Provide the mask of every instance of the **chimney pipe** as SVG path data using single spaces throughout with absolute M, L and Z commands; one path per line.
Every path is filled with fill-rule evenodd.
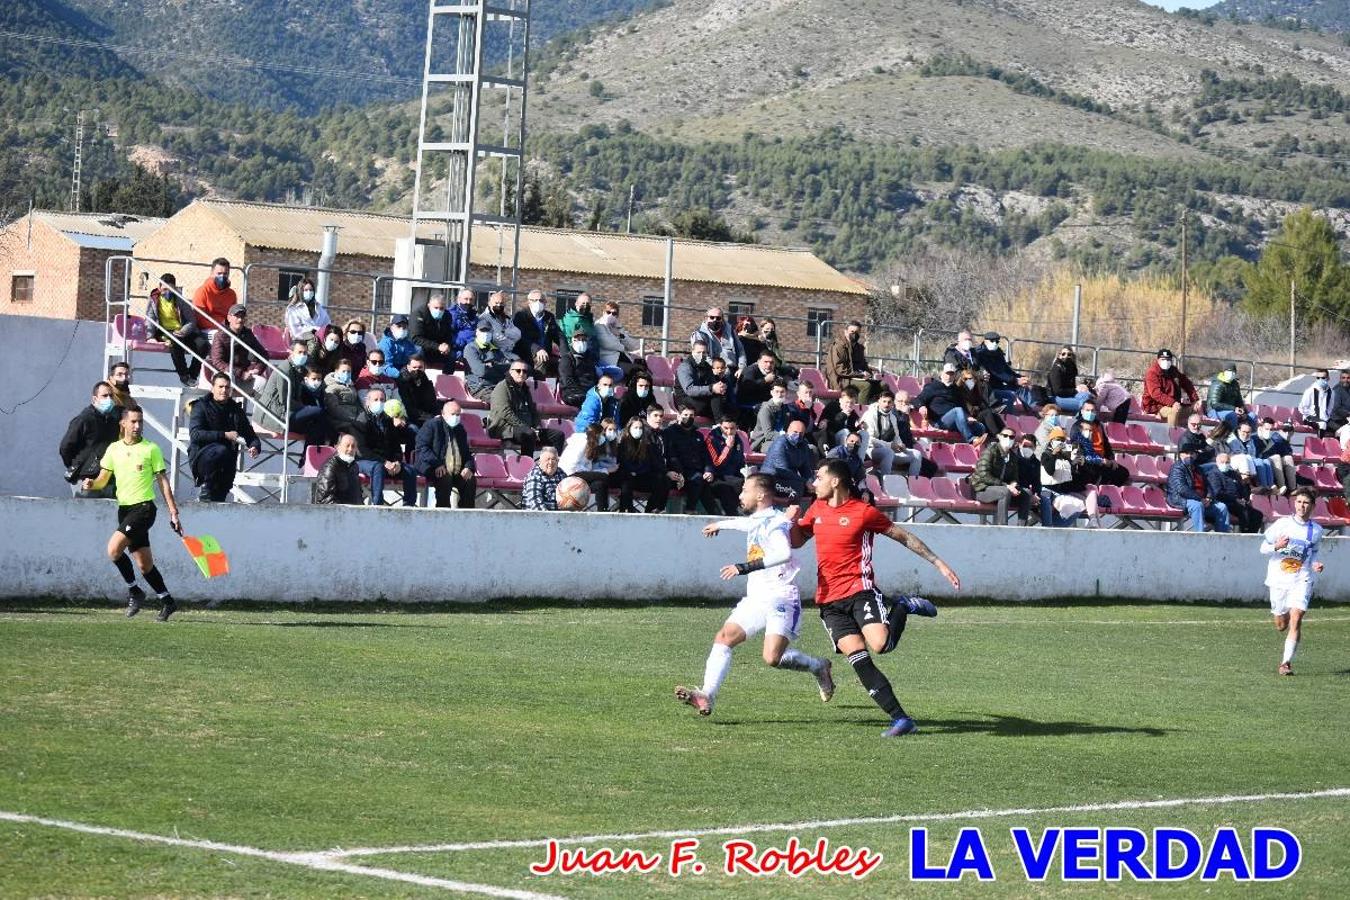
M 340 226 L 334 225 L 325 225 L 320 256 L 318 263 L 318 271 L 316 281 L 316 298 L 318 303 L 327 306 L 329 298 L 330 276 L 326 269 L 332 268 L 337 252 L 337 233 Z

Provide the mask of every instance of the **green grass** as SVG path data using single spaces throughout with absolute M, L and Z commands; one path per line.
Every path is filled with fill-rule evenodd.
M 1344 737 L 1350 696 L 1350 613 L 1315 608 L 1293 679 L 1273 675 L 1281 640 L 1258 609 L 1132 605 L 958 606 L 910 627 L 899 652 L 880 661 L 924 732 L 898 741 L 881 741 L 882 717 L 837 658 L 838 696 L 820 705 L 810 676 L 764 668 L 756 647 L 741 648 L 714 717 L 703 721 L 669 698 L 675 682 L 698 683 L 708 643 L 725 611 L 707 606 L 584 608 L 540 605 L 443 612 L 186 611 L 167 626 L 102 609 L 9 605 L 0 614 L 0 810 L 279 851 L 546 837 L 830 819 L 1350 787 L 1350 749 Z M 1270 886 L 1186 883 L 1163 892 L 1340 897 L 1350 890 L 1350 800 L 1342 798 L 941 822 L 933 826 L 935 857 L 963 824 L 978 824 L 988 840 L 999 881 L 993 884 L 909 885 L 907 822 L 796 832 L 884 852 L 887 861 L 868 879 L 630 876 L 536 878 L 526 871 L 540 849 L 364 856 L 351 862 L 452 879 L 573 896 L 822 896 L 1059 894 L 1091 888 L 1027 884 L 1010 851 L 1010 825 L 1183 825 L 1206 836 L 1219 824 L 1287 826 L 1303 841 L 1304 864 L 1293 880 Z M 444 891 L 220 853 L 0 821 L 0 896 L 423 896 Z M 826 641 L 813 613 L 804 618 L 803 649 L 823 654 Z M 700 858 L 715 863 L 723 837 L 705 839 Z M 1161 888 L 1125 882 L 1116 892 L 1137 897 Z M 759 845 L 782 844 L 792 832 L 753 835 Z M 651 839 L 633 846 L 669 850 Z

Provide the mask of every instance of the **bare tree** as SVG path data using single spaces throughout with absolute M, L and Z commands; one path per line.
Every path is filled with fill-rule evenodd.
M 894 263 L 886 270 L 884 282 L 888 287 L 873 298 L 872 310 L 874 321 L 881 324 L 953 333 L 974 323 L 991 300 L 1012 295 L 1038 284 L 1046 275 L 1045 264 L 1023 253 L 994 256 L 945 247 L 934 246 Z

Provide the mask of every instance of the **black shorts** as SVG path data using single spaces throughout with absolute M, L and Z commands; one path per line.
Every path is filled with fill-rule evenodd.
M 118 530 L 127 538 L 129 545 L 128 549 L 134 551 L 148 547 L 150 543 L 149 532 L 156 519 L 157 510 L 153 500 L 118 508 Z
M 851 596 L 819 607 L 821 619 L 837 652 L 839 641 L 846 635 L 862 635 L 862 629 L 864 625 L 879 624 L 889 627 L 888 615 L 889 607 L 883 594 L 875 590 L 863 590 Z

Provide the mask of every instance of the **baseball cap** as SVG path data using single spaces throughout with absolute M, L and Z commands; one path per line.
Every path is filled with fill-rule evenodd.
M 228 311 L 228 315 L 233 316 L 242 316 L 246 315 L 247 311 L 246 305 L 242 303 L 237 303 L 230 307 Z
M 392 317 L 391 321 L 391 325 L 401 325 L 406 326 L 409 322 L 409 317 L 405 314 L 399 314 Z
M 1160 359 L 1172 360 L 1174 357 L 1172 351 L 1169 349 L 1164 348 L 1159 350 L 1155 356 Z
M 941 371 L 944 373 L 953 373 L 958 371 L 957 365 L 950 363 L 945 363 L 943 366 Z
M 1000 334 L 995 331 L 989 331 L 984 334 L 984 339 L 991 341 L 996 341 L 1000 340 Z

